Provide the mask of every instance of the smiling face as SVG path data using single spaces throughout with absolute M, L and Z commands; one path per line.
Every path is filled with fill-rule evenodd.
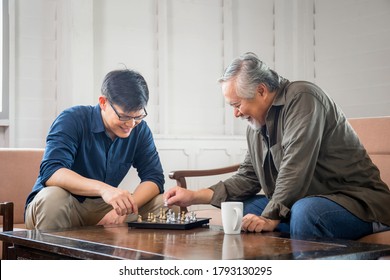
M 99 99 L 99 103 L 101 110 L 102 117 L 105 128 L 110 137 L 114 140 L 117 137 L 124 138 L 128 138 L 133 128 L 139 124 L 146 115 L 146 111 L 144 109 L 137 111 L 126 113 L 123 112 L 122 109 L 115 105 L 110 103 L 106 97 L 100 95 Z M 124 119 L 126 120 L 119 120 Z
M 250 99 L 244 98 L 238 96 L 235 84 L 235 79 L 232 79 L 222 83 L 222 91 L 224 95 L 226 102 L 233 107 L 233 112 L 235 117 L 244 119 L 248 121 L 250 126 L 254 129 L 257 130 L 261 128 L 261 126 L 265 124 L 265 118 L 275 96 L 275 94 L 269 92 L 266 86 L 262 83 L 257 86 L 256 91 L 254 97 Z

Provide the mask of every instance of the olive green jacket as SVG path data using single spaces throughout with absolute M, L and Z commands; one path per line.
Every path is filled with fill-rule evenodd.
M 330 199 L 341 205 L 363 220 L 377 222 L 390 225 L 390 192 L 387 186 L 380 178 L 379 170 L 372 162 L 363 146 L 343 113 L 329 96 L 316 85 L 305 81 L 291 82 L 284 80 L 276 94 L 274 101 L 266 116 L 266 124 L 271 149 L 260 132 L 248 127 L 247 132 L 248 152 L 237 173 L 230 178 L 210 187 L 214 192 L 211 204 L 218 207 L 222 201 L 231 200 L 238 200 L 242 201 L 256 194 L 262 189 L 270 201 L 261 215 L 271 219 L 280 219 L 288 217 L 292 205 L 301 198 L 311 196 L 322 196 Z M 263 167 L 266 155 L 269 149 L 277 172 L 276 181 L 266 178 Z

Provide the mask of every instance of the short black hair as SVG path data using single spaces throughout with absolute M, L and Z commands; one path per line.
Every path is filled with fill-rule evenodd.
M 149 98 L 149 92 L 147 84 L 143 76 L 139 72 L 132 70 L 126 69 L 124 70 L 115 70 L 108 73 L 105 77 L 102 84 L 101 91 L 104 96 L 107 97 L 108 101 L 121 107 L 125 112 L 129 112 L 136 111 L 144 109 L 147 105 Z

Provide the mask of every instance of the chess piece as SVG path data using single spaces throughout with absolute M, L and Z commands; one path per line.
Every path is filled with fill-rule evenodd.
M 163 220 L 163 214 L 164 216 L 163 212 L 163 208 L 160 208 L 160 212 L 159 217 L 160 220 Z
M 162 219 L 165 221 L 167 218 L 166 213 L 167 212 L 163 211 L 163 215 Z
M 179 212 L 176 220 L 177 222 L 181 222 L 181 213 Z
M 138 216 L 137 222 L 142 222 L 142 217 L 143 216 L 139 215 Z
M 184 222 L 185 220 L 186 215 L 185 211 L 182 211 L 181 217 L 181 221 Z
M 192 222 L 196 222 L 197 220 L 196 214 L 193 210 L 191 214 L 192 214 Z
M 176 216 L 175 212 L 172 212 L 171 220 L 174 224 L 176 221 L 176 219 L 175 214 Z
M 186 221 L 190 223 L 195 222 L 196 220 L 196 216 L 194 212 L 195 211 L 190 211 L 192 212 L 188 212 L 186 216 Z
M 170 208 L 167 213 L 167 217 L 166 221 L 167 223 L 171 223 L 172 221 L 172 211 Z

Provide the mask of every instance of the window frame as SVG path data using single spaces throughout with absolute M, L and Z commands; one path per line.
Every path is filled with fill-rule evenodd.
M 3 0 L 1 6 L 2 9 L 1 14 L 2 29 L 1 40 L 0 45 L 1 43 L 1 48 L 0 52 L 2 56 L 2 69 L 0 78 L 1 78 L 0 82 L 2 89 L 0 95 L 1 99 L 0 116 L 1 121 L 9 121 L 9 14 L 8 12 L 9 8 L 8 4 L 8 0 Z

